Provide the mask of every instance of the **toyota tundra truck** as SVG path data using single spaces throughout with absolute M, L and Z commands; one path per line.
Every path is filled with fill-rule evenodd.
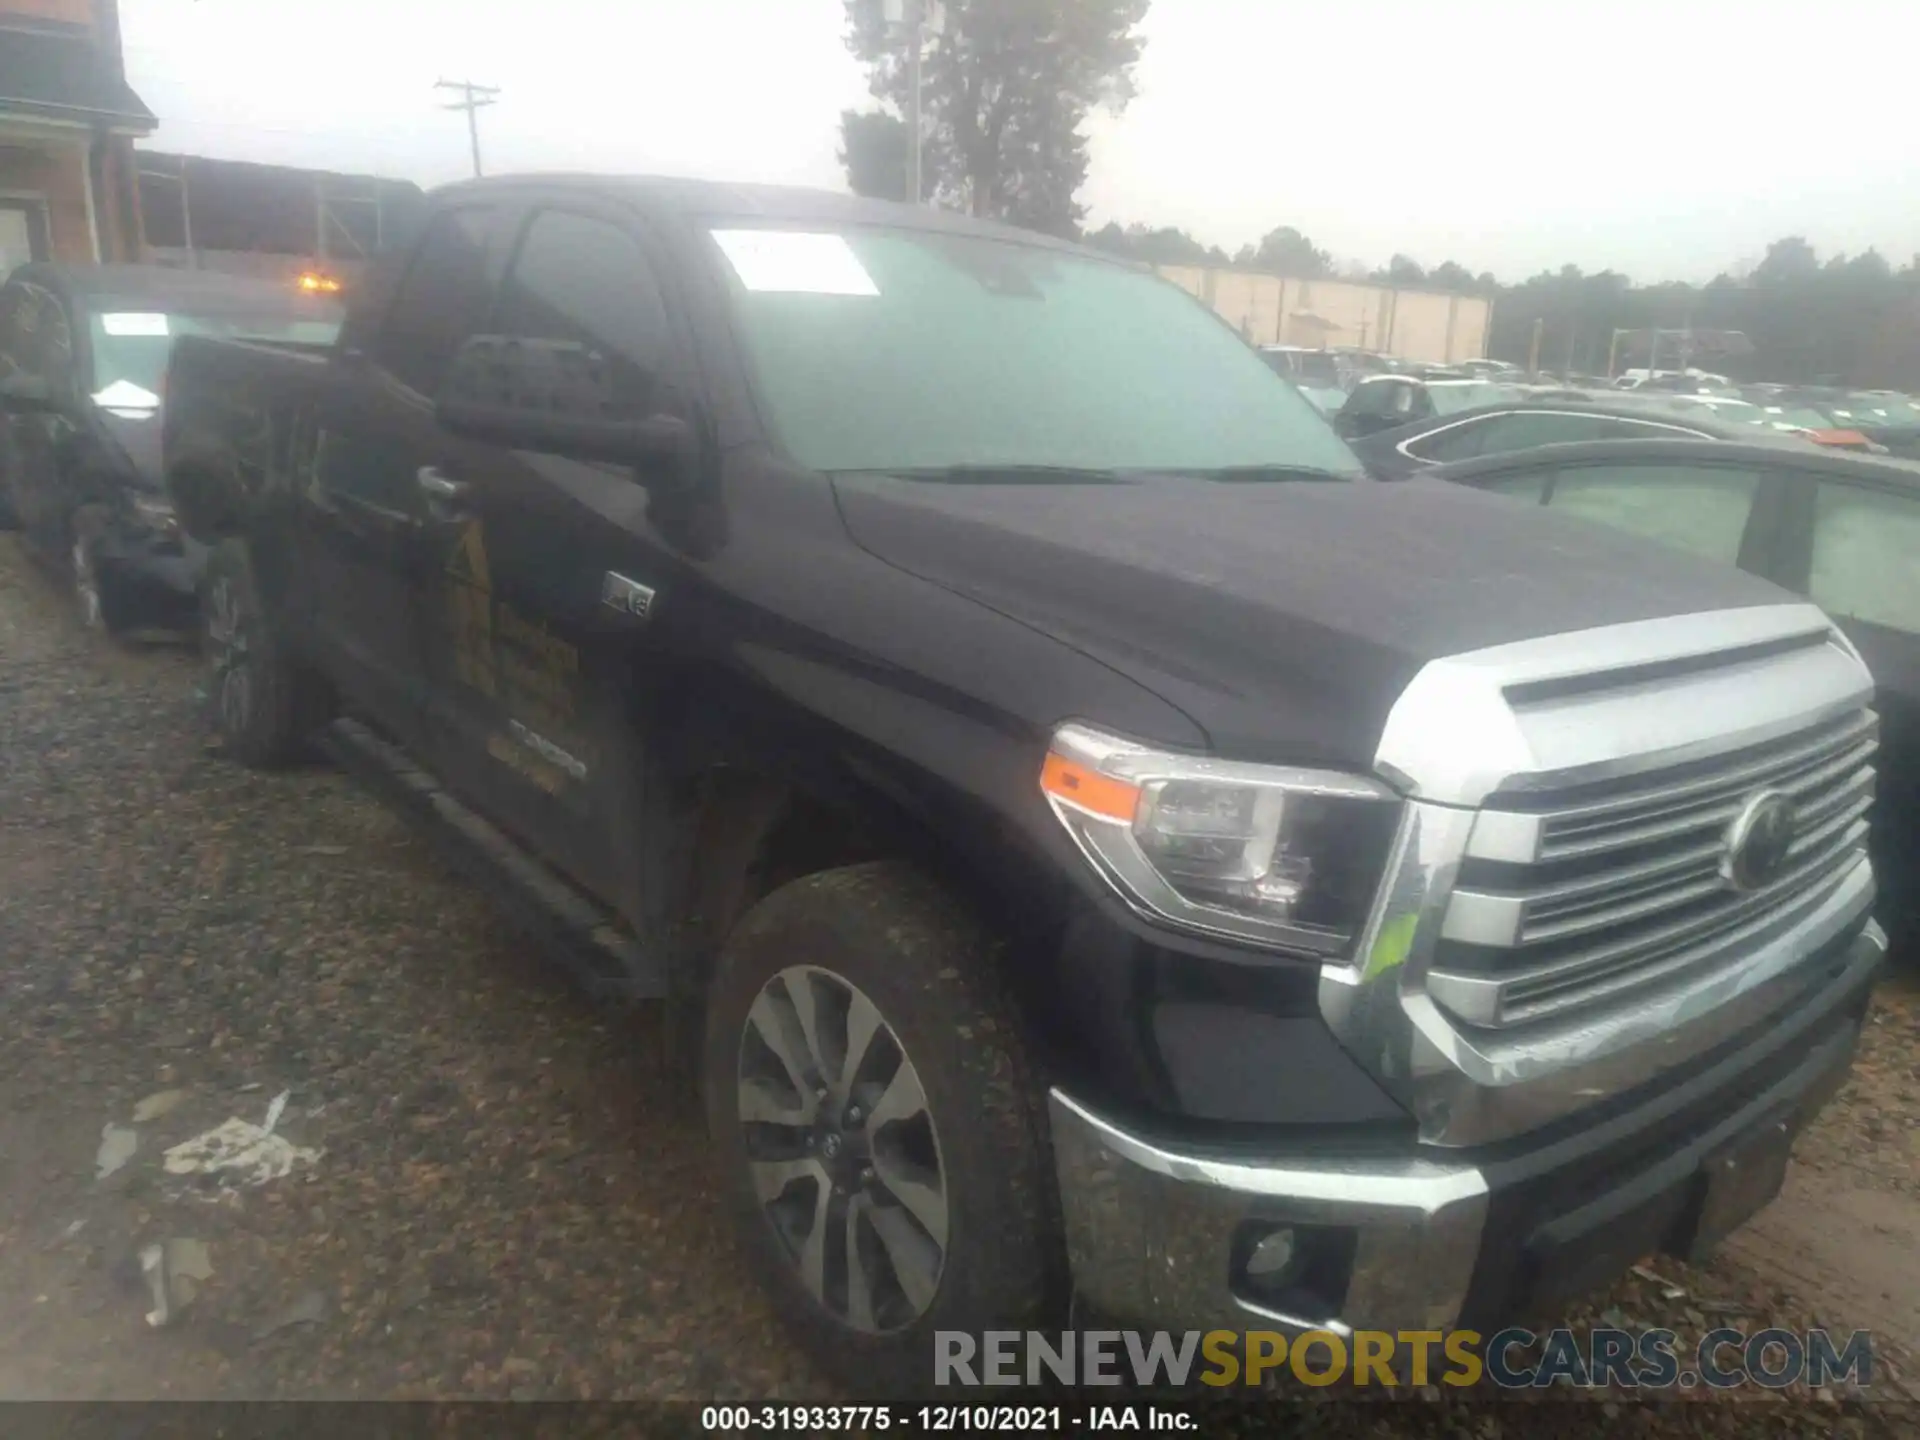
M 1865 843 L 1877 725 L 1869 673 L 1823 612 L 1761 581 L 1588 523 L 1453 486 L 1371 484 L 1323 417 L 1205 307 L 1147 272 L 1069 244 L 954 215 L 827 194 L 673 180 L 533 176 L 439 191 L 413 248 L 382 262 L 329 347 L 179 340 L 165 419 L 166 478 L 184 526 L 211 549 L 202 610 L 213 723 L 239 761 L 273 766 L 315 739 L 434 835 L 597 994 L 641 1002 L 696 1045 L 717 1188 L 775 1305 L 831 1371 L 867 1386 L 926 1382 L 937 1330 L 1025 1329 L 1077 1312 L 1159 1329 L 1427 1330 L 1544 1316 L 1652 1253 L 1702 1254 L 1774 1195 L 1796 1133 L 1846 1076 L 1883 948 Z

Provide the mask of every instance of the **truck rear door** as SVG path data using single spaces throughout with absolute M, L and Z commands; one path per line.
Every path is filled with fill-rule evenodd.
M 455 349 L 486 315 L 497 288 L 515 215 L 499 203 L 445 208 L 432 219 L 366 354 L 342 357 L 335 365 L 335 381 L 319 398 L 314 473 L 303 493 L 302 585 L 311 641 L 326 654 L 329 670 L 357 704 L 402 740 L 417 746 L 424 738 L 427 639 L 419 606 L 422 567 L 437 563 L 442 528 L 421 480 L 437 452 L 433 401 Z

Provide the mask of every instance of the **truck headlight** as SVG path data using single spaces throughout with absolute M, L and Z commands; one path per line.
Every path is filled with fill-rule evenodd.
M 1337 772 L 1241 763 L 1157 751 L 1076 723 L 1057 729 L 1043 768 L 1041 787 L 1055 813 L 1090 861 L 1132 906 L 1178 926 L 1274 948 L 1325 956 L 1346 953 L 1360 932 L 1384 869 L 1401 809 L 1399 796 L 1376 780 Z

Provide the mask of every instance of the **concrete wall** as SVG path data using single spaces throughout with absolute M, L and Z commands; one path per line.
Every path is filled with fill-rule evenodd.
M 1491 302 L 1481 297 L 1385 287 L 1331 279 L 1303 280 L 1213 267 L 1161 266 L 1160 273 L 1208 304 L 1253 343 L 1365 348 L 1415 360 L 1446 363 L 1485 356 L 1491 320 Z

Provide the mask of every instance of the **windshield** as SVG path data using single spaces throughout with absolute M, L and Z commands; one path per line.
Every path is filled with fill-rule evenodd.
M 1836 402 L 1831 412 L 1837 420 L 1865 426 L 1920 426 L 1920 407 L 1905 398 L 1857 395 Z
M 195 315 L 157 311 L 133 302 L 99 301 L 91 317 L 92 393 L 96 402 L 111 408 L 139 409 L 157 407 L 173 339 L 184 335 L 322 344 L 332 343 L 340 328 L 338 319 L 327 315 L 247 314 Z
M 1430 384 L 1428 388 L 1436 414 L 1444 415 L 1482 406 L 1524 398 L 1526 392 L 1516 386 L 1488 383 L 1470 382 Z
M 1756 421 L 1781 429 L 1805 429 L 1812 430 L 1830 429 L 1845 425 L 1823 411 L 1801 406 L 1768 405 L 1760 407 L 1764 418 Z
M 860 228 L 831 233 L 724 229 L 713 232 L 767 417 L 796 461 L 816 470 L 948 471 L 956 467 L 1056 467 L 1062 470 L 1206 471 L 1251 468 L 1318 470 L 1358 478 L 1359 463 L 1312 404 L 1202 305 L 1171 284 L 1121 265 L 1040 247 L 935 232 Z

